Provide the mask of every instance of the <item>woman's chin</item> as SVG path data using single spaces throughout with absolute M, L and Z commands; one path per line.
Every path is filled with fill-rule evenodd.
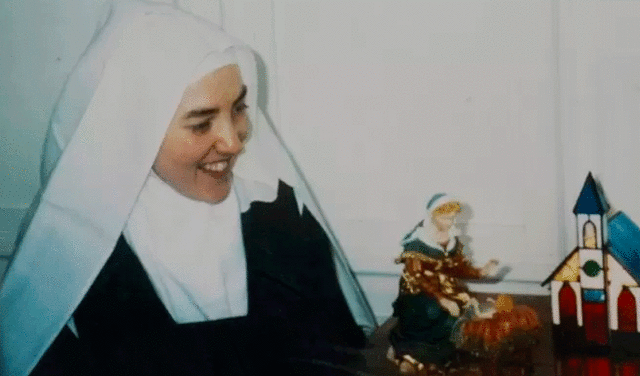
M 184 196 L 192 200 L 206 202 L 212 204 L 217 204 L 225 200 L 230 195 L 233 180 L 233 176 L 230 172 L 221 177 L 214 177 L 207 174 L 203 174 L 199 175 L 197 181 L 185 184 L 186 179 L 182 176 L 174 179 L 167 179 L 156 171 L 156 174 L 166 183 L 179 193 Z
M 226 194 L 221 195 L 217 195 L 213 196 L 206 200 L 203 200 L 211 204 L 218 204 L 224 201 L 229 195 L 229 192 L 231 191 L 227 191 Z
M 210 187 L 202 192 L 198 195 L 197 200 L 207 202 L 213 204 L 217 204 L 225 200 L 229 196 L 231 189 L 231 185 L 232 179 L 228 179 L 227 181 L 216 184 L 212 187 Z
M 199 201 L 204 202 L 211 204 L 218 204 L 224 201 L 229 195 L 231 189 L 224 191 L 220 191 L 205 193 L 191 194 L 187 194 L 183 193 L 181 194 L 195 201 Z

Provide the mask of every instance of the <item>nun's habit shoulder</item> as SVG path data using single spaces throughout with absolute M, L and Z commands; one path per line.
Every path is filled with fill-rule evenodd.
M 276 200 L 272 202 L 255 202 L 241 217 L 247 262 L 249 311 L 246 317 L 185 324 L 176 324 L 158 297 L 141 263 L 124 238 L 120 238 L 113 252 L 74 315 L 78 338 L 65 327 L 38 365 L 33 375 L 48 375 L 57 372 L 66 375 L 95 374 L 96 370 L 103 370 L 107 374 L 193 374 L 258 375 L 273 372 L 292 372 L 298 365 L 319 362 L 340 362 L 341 353 L 334 346 L 361 347 L 366 339 L 353 319 L 339 286 L 327 236 L 312 214 L 306 209 L 299 211 L 293 189 L 280 181 Z

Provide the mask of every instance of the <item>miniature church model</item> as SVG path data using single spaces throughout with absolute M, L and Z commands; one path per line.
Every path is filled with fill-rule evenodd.
M 573 210 L 576 217 L 577 246 L 541 285 L 550 284 L 554 339 L 558 348 L 588 347 L 599 346 L 621 348 L 627 351 L 640 352 L 640 324 L 638 320 L 640 312 L 640 230 L 622 211 L 612 214 L 599 186 L 589 172 Z

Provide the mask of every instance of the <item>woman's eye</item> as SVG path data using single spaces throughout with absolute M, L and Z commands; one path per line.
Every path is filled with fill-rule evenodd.
M 208 121 L 204 122 L 191 126 L 192 131 L 195 133 L 201 134 L 207 132 L 210 127 L 210 123 L 211 122 Z
M 249 106 L 242 102 L 240 103 L 239 103 L 235 106 L 234 110 L 237 114 L 241 114 L 245 112 L 245 111 L 248 107 Z

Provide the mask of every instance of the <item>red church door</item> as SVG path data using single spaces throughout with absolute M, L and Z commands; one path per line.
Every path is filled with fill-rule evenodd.
M 561 326 L 577 326 L 577 306 L 576 295 L 573 289 L 568 283 L 564 283 L 562 287 L 559 292 L 560 323 Z
M 589 342 L 594 342 L 601 345 L 606 345 L 608 342 L 608 328 L 606 304 L 604 303 L 583 302 L 583 313 L 585 332 L 586 340 Z
M 618 311 L 618 330 L 624 332 L 637 332 L 637 324 L 636 301 L 634 295 L 625 287 L 620 294 L 617 301 Z

